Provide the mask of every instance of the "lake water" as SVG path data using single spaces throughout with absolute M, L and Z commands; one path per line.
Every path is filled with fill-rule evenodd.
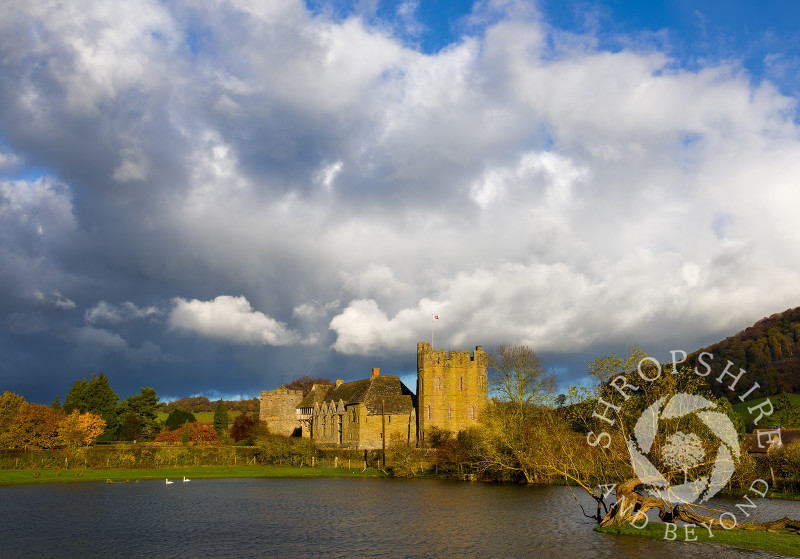
M 212 479 L 170 484 L 154 481 L 125 484 L 89 483 L 0 487 L 0 558 L 23 557 L 158 557 L 162 558 L 243 557 L 440 557 L 647 558 L 755 558 L 775 555 L 701 543 L 666 542 L 605 535 L 593 532 L 594 521 L 584 518 L 568 487 L 535 487 L 426 480 L 324 478 L 320 479 Z M 769 507 L 759 518 L 766 520 L 788 515 L 800 517 L 800 503 L 758 500 Z

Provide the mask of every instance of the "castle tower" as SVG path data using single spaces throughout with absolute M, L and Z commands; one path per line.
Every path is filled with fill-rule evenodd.
M 266 423 L 270 433 L 291 436 L 300 434 L 301 424 L 297 417 L 297 412 L 296 408 L 303 398 L 302 390 L 290 390 L 282 386 L 272 391 L 262 391 L 260 396 L 260 420 Z
M 432 427 L 450 431 L 455 434 L 459 431 L 476 425 L 479 417 L 488 401 L 488 381 L 487 377 L 488 355 L 477 345 L 474 352 L 462 351 L 434 350 L 429 342 L 417 342 L 417 392 L 418 402 L 417 411 L 418 441 L 424 441 L 426 431 Z

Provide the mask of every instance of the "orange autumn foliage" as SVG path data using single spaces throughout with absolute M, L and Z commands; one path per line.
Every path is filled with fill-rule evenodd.
M 106 430 L 106 422 L 102 417 L 96 414 L 89 412 L 80 413 L 75 409 L 71 414 L 64 416 L 59 425 L 59 436 L 61 444 L 68 447 L 73 446 L 89 445 Z
M 164 430 L 155 437 L 154 442 L 159 443 L 181 444 L 182 440 L 184 429 L 188 429 L 188 438 L 189 442 L 196 445 L 211 444 L 217 442 L 217 433 L 212 423 L 204 422 L 191 422 L 179 427 L 174 430 Z

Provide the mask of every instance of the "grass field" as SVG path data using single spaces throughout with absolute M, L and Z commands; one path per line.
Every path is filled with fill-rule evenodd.
M 675 535 L 676 546 L 681 544 L 677 542 L 692 541 L 693 537 L 697 540 L 743 548 L 761 550 L 788 556 L 800 557 L 800 535 L 788 533 L 770 533 L 758 531 L 732 530 L 712 530 L 713 537 L 709 537 L 709 531 L 702 527 L 695 527 L 689 535 L 688 540 L 684 526 L 678 526 Z M 666 530 L 666 524 L 659 522 L 650 522 L 642 530 L 629 526 L 598 529 L 601 533 L 619 535 L 634 536 L 657 540 L 665 540 Z
M 93 482 L 134 483 L 138 480 L 159 479 L 159 480 L 170 479 L 181 481 L 184 476 L 190 479 L 231 478 L 309 478 L 332 477 L 378 477 L 386 475 L 378 469 L 370 468 L 365 470 L 337 468 L 285 467 L 253 466 L 209 466 L 205 467 L 181 467 L 171 468 L 112 470 L 102 469 L 93 470 L 89 469 L 57 471 L 53 470 L 0 470 L 0 485 Z M 35 477 L 36 472 L 39 476 Z
M 756 416 L 751 416 L 748 411 L 748 408 L 751 408 L 765 401 L 768 398 L 759 398 L 761 399 L 748 400 L 744 402 L 736 403 L 732 405 L 733 409 L 743 418 L 746 423 L 750 423 L 757 417 L 758 411 L 755 411 Z M 791 400 L 794 405 L 800 407 L 800 394 L 792 394 L 794 395 L 789 395 Z M 777 396 L 770 396 L 773 406 L 776 404 Z

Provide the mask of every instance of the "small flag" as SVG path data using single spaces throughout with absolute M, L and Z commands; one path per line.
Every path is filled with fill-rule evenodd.
M 433 315 L 433 319 L 434 321 L 439 320 L 439 316 L 437 315 Z

